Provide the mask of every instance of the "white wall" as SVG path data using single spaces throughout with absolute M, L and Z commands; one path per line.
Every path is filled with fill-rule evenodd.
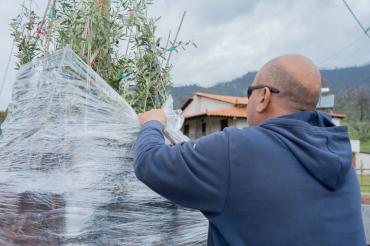
M 204 121 L 206 124 L 206 135 L 208 135 L 217 132 L 221 130 L 221 126 L 220 121 L 224 119 L 228 119 L 228 126 L 231 127 L 243 128 L 248 126 L 246 119 L 237 118 L 219 117 L 201 117 L 192 119 L 185 121 L 184 125 L 189 125 L 189 133 L 188 137 L 192 139 L 196 139 L 201 137 L 203 136 L 202 131 L 202 125 Z
M 207 117 L 207 124 L 208 122 L 207 127 L 207 135 L 210 134 L 217 132 L 221 130 L 220 127 L 220 122 L 221 118 L 215 117 Z
M 362 204 L 362 212 L 363 222 L 368 246 L 370 243 L 370 205 L 366 205 Z
M 341 124 L 341 120 L 338 118 L 332 118 L 332 122 L 337 126 L 340 126 Z
M 235 127 L 239 128 L 243 128 L 248 127 L 247 119 L 238 118 L 236 121 L 236 123 Z
M 208 135 L 215 132 L 220 131 L 220 126 L 219 119 L 215 117 L 198 117 L 193 119 L 187 120 L 185 121 L 184 125 L 189 125 L 189 132 L 188 137 L 191 139 L 195 139 L 199 138 L 203 136 L 202 128 L 202 124 L 206 122 L 206 131 L 205 135 Z
M 352 151 L 352 153 L 360 153 L 360 140 L 350 140 L 351 147 Z
M 184 126 L 186 125 L 189 125 L 189 132 L 188 137 L 191 139 L 195 139 L 196 137 L 197 123 L 197 119 L 189 119 L 191 120 L 187 120 L 184 122 Z M 183 126 L 182 130 L 184 133 L 184 128 Z
M 194 95 L 193 97 L 193 101 L 187 106 L 183 112 L 184 115 L 189 115 L 198 113 L 205 112 L 208 110 L 220 109 L 225 107 L 232 106 L 232 104 L 220 101 Z

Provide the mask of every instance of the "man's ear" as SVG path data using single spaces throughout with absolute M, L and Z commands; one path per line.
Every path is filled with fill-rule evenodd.
M 271 93 L 269 89 L 268 88 L 264 88 L 260 95 L 258 95 L 257 102 L 256 112 L 261 113 L 265 111 L 268 107 L 270 103 L 271 99 Z

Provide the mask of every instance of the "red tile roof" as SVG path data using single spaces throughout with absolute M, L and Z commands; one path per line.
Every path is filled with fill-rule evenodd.
M 238 106 L 229 106 L 231 107 L 226 107 L 214 110 L 210 110 L 205 112 L 197 113 L 195 114 L 185 115 L 185 119 L 189 119 L 199 117 L 205 116 L 212 117 L 218 117 L 247 118 L 247 115 L 246 108 Z M 347 117 L 348 116 L 344 114 L 336 113 L 331 111 L 329 112 L 325 112 L 333 118 L 337 118 L 342 119 Z
M 242 118 L 247 118 L 247 114 L 246 109 L 245 107 L 235 106 L 229 106 L 227 107 L 221 108 L 213 110 L 209 110 L 205 112 L 197 113 L 195 114 L 185 115 L 185 119 L 187 119 L 205 116 L 214 117 L 223 117 Z
M 195 95 L 212 99 L 220 101 L 226 102 L 237 105 L 247 105 L 248 101 L 248 98 L 246 97 L 239 97 L 231 96 L 219 95 L 204 93 L 200 92 L 196 92 Z
M 342 114 L 331 111 L 330 112 L 326 112 L 333 118 L 338 118 L 342 119 L 347 117 L 347 115 L 346 114 Z
M 247 105 L 248 101 L 248 98 L 246 97 L 241 97 L 229 96 L 212 94 L 199 92 L 196 92 L 195 95 L 198 96 L 216 100 L 229 103 L 236 105 Z M 189 98 L 182 106 L 181 109 L 184 110 L 193 100 L 193 98 Z
M 204 93 L 200 92 L 196 92 L 195 95 L 208 98 L 233 104 L 233 106 L 230 106 L 213 110 L 209 110 L 205 112 L 202 112 L 193 114 L 185 115 L 185 119 L 189 119 L 192 118 L 205 116 L 216 117 L 226 117 L 247 118 L 246 106 L 248 102 L 248 97 L 239 97 L 220 95 Z M 338 118 L 342 119 L 347 117 L 347 115 L 338 113 L 331 111 L 327 111 L 325 112 L 334 118 Z M 192 97 L 185 102 L 181 108 L 183 110 L 193 101 Z

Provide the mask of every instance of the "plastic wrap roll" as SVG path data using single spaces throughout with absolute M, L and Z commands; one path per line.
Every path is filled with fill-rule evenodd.
M 13 88 L 12 100 L 7 118 L 3 124 L 0 139 L 0 245 L 190 245 L 205 244 L 207 232 L 207 221 L 200 212 L 180 207 L 166 200 L 152 191 L 135 178 L 132 162 L 132 148 L 140 129 L 137 116 L 133 109 L 71 50 L 67 48 L 43 59 L 38 59 L 21 67 Z M 177 141 L 187 140 L 179 130 L 183 121 L 178 112 L 172 110 L 171 100 L 164 106 L 169 119 L 167 132 Z

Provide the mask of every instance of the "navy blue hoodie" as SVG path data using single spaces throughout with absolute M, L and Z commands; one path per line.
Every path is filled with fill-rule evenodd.
M 157 121 L 150 121 L 144 125 L 135 145 L 135 171 L 138 178 L 156 192 L 174 202 L 183 206 L 200 210 L 209 221 L 208 245 L 249 245 L 253 246 L 276 245 L 329 245 L 362 246 L 366 243 L 361 214 L 360 193 L 356 175 L 351 165 L 352 159 L 350 143 L 346 126 L 335 126 L 326 114 L 314 111 L 307 111 L 268 120 L 257 126 L 242 129 L 228 128 L 221 132 L 192 141 L 170 146 L 165 144 L 161 124 Z

